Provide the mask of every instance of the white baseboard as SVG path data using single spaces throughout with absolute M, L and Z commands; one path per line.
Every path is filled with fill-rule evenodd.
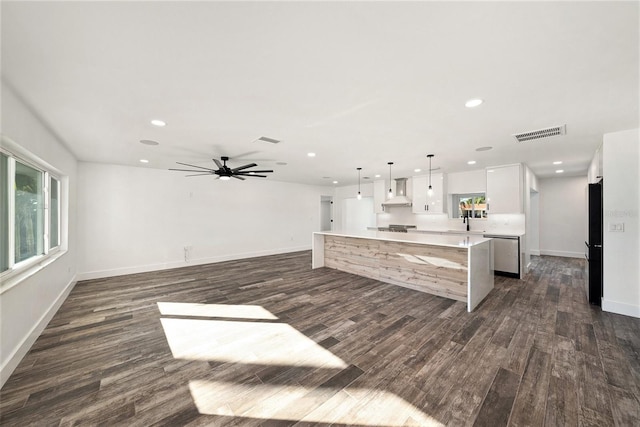
M 539 255 L 557 256 L 559 257 L 580 258 L 584 258 L 585 255 L 584 252 L 574 252 L 566 251 L 546 250 L 542 250 L 542 248 L 539 252 Z
M 602 310 L 608 312 L 624 315 L 637 318 L 640 318 L 640 306 L 608 300 L 602 298 Z
M 303 246 L 241 253 L 212 257 L 196 259 L 186 262 L 184 260 L 161 263 L 119 268 L 89 272 L 77 273 L 77 281 L 112 277 L 124 275 L 142 273 L 176 268 L 221 262 L 263 256 L 273 255 L 308 250 L 312 249 L 310 244 Z
M 27 353 L 63 303 L 77 282 L 75 275 L 33 327 L 29 333 L 13 351 L 3 366 L 0 367 L 0 388 L 2 387 Z
M 532 249 L 531 251 L 530 249 L 530 254 L 535 256 L 539 256 L 540 254 L 540 250 L 536 249 L 537 250 Z

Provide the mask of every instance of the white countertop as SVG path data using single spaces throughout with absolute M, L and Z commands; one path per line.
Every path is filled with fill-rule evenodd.
M 415 232 L 409 233 L 389 232 L 370 230 L 364 230 L 360 231 L 336 231 L 314 232 L 314 234 L 337 236 L 345 237 L 371 239 L 395 242 L 421 244 L 437 246 L 466 248 L 486 242 L 490 241 L 490 238 L 485 238 L 481 235 L 463 235 L 451 233 L 452 234 L 432 234 Z
M 411 229 L 407 231 L 410 233 L 438 233 L 457 234 L 484 235 L 498 236 L 511 237 L 520 237 L 524 236 L 524 233 L 514 232 L 490 231 L 482 231 L 472 230 L 468 231 L 464 230 L 457 230 L 445 229 L 441 230 L 421 229 Z

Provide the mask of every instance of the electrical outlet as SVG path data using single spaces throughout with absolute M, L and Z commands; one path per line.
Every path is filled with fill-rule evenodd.
M 610 223 L 609 226 L 608 231 L 611 232 L 624 232 L 624 223 Z

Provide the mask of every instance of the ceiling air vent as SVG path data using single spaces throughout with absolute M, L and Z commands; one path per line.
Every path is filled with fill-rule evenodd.
M 564 135 L 566 132 L 566 123 L 565 125 L 557 126 L 539 130 L 525 132 L 513 135 L 518 142 L 524 142 L 555 136 L 560 135 Z
M 253 142 L 264 142 L 274 144 L 281 142 L 282 141 L 271 138 L 263 136 L 262 136 L 257 139 Z

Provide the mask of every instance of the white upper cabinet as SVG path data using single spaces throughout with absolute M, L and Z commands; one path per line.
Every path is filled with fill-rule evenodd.
M 374 207 L 374 213 L 384 213 L 384 209 L 383 204 L 386 199 L 386 191 L 385 180 L 377 180 L 373 182 Z
M 490 167 L 486 169 L 486 194 L 487 208 L 489 215 L 494 214 L 504 214 L 523 213 L 523 177 L 522 168 L 520 164 L 513 165 Z
M 446 192 L 445 185 L 445 175 L 441 173 L 431 174 L 431 182 L 433 193 L 431 196 L 428 195 L 429 175 L 414 176 L 412 179 L 413 188 L 412 199 L 412 212 L 417 214 L 434 213 L 444 213 L 446 204 L 445 199 Z

